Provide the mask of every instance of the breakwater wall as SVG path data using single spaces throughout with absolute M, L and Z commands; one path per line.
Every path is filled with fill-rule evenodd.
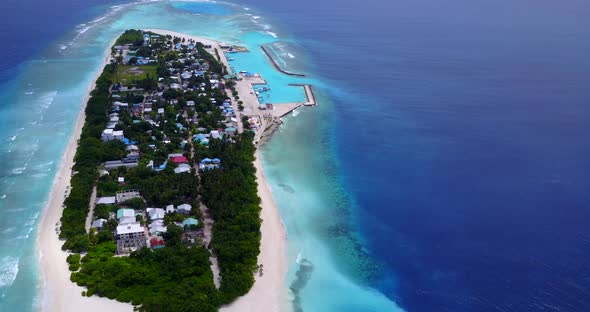
M 275 68 L 282 73 L 292 76 L 304 77 L 306 75 L 302 74 L 289 72 L 285 70 L 283 70 L 272 56 L 268 50 L 269 49 L 264 46 L 261 46 L 261 48 L 266 55 L 269 59 Z

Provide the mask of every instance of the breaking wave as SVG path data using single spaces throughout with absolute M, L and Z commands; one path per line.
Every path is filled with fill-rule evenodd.
M 8 256 L 1 259 L 0 264 L 0 288 L 4 287 L 11 286 L 16 278 L 19 270 L 19 259 L 15 257 Z

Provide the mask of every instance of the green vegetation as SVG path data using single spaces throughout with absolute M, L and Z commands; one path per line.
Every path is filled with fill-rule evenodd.
M 211 170 L 202 174 L 202 196 L 210 210 L 214 219 L 212 246 L 218 258 L 222 279 L 220 290 L 222 294 L 221 301 L 225 304 L 246 293 L 254 283 L 253 273 L 256 269 L 261 237 L 260 230 L 261 221 L 260 216 L 260 199 L 257 194 L 257 186 L 253 162 L 255 158 L 255 147 L 253 143 L 253 133 L 247 132 L 237 136 L 234 144 L 226 141 L 215 140 L 210 143 L 209 149 L 210 155 L 218 155 L 223 161 L 223 170 Z
M 69 270 L 71 271 L 75 271 L 79 270 L 80 266 L 80 255 L 78 254 L 72 254 L 68 256 L 66 260 L 69 265 Z
M 138 305 L 138 311 L 203 311 L 216 311 L 218 306 L 218 293 L 212 282 L 213 277 L 209 267 L 208 252 L 203 248 L 189 248 L 182 246 L 171 246 L 153 251 L 146 248 L 134 253 L 128 257 L 113 257 L 116 248 L 113 242 L 105 242 L 92 248 L 82 260 L 83 264 L 81 270 L 72 274 L 71 280 L 79 285 L 87 287 L 86 296 L 96 295 Z
M 64 202 L 65 206 L 61 220 L 62 222 L 60 234 L 60 238 L 67 239 L 62 249 L 77 252 L 82 252 L 88 249 L 89 243 L 85 230 L 85 221 L 88 209 L 92 189 L 98 175 L 97 167 L 101 162 L 110 158 L 106 149 L 99 138 L 107 122 L 106 112 L 110 106 L 109 89 L 111 82 L 109 78 L 110 65 L 107 65 L 96 83 L 96 88 L 92 92 L 86 108 L 86 118 L 75 157 L 74 174 L 71 179 L 71 189 L 70 193 Z
M 218 74 L 222 76 L 226 73 L 226 70 L 225 65 L 221 64 L 215 57 L 205 50 L 204 45 L 199 42 L 195 45 L 198 51 L 202 58 L 210 64 L 210 70 L 214 73 Z
M 189 134 L 225 127 L 225 117 L 218 106 L 227 99 L 224 88 L 212 88 L 210 79 L 218 79 L 225 71 L 225 67 L 198 42 L 196 58 L 180 64 L 177 51 L 165 51 L 163 43 L 154 43 L 148 47 L 143 45 L 143 32 L 129 29 L 117 40 L 117 44 L 131 44 L 135 46 L 137 56 L 153 56 L 158 62 L 152 65 L 132 66 L 121 64 L 123 52 L 117 57 L 117 61 L 105 67 L 87 104 L 85 121 L 75 158 L 70 193 L 64 202 L 60 237 L 66 240 L 62 248 L 76 253 L 87 252 L 84 256 L 73 254 L 67 257 L 72 281 L 88 289 L 82 293 L 87 296 L 96 295 L 134 304 L 139 311 L 212 311 L 246 293 L 253 285 L 260 245 L 260 202 L 255 175 L 253 133 L 240 134 L 231 140 L 211 139 L 208 147 L 195 143 L 195 158 L 222 158 L 222 168 L 201 173 L 201 186 L 194 171 L 178 174 L 173 171 L 178 166 L 167 158 L 170 153 L 185 154 L 191 167 L 196 160 L 192 158 Z M 114 236 L 118 221 L 110 216 L 122 206 L 144 211 L 145 207 L 159 207 L 188 203 L 193 207 L 190 216 L 201 220 L 198 197 L 199 190 L 214 219 L 213 236 L 210 246 L 218 259 L 222 280 L 220 289 L 215 288 L 209 260 L 209 251 L 186 230 L 199 231 L 203 226 L 202 222 L 184 229 L 174 224 L 185 220 L 188 216 L 178 213 L 168 213 L 163 219 L 168 231 L 162 235 L 166 246 L 154 250 L 143 248 L 131 253 L 129 257 L 114 257 L 117 248 Z M 121 130 L 141 154 L 138 166 L 133 168 L 119 167 L 99 177 L 98 165 L 109 160 L 118 160 L 128 156 L 129 151 L 124 143 L 118 140 L 103 143 L 100 138 L 112 111 L 111 85 L 119 83 L 144 89 L 146 92 L 118 92 L 117 99 L 131 104 L 149 102 L 153 113 L 139 114 L 129 109 L 118 111 L 119 123 L 114 126 L 116 130 Z M 112 196 L 119 190 L 138 189 L 142 197 L 111 205 L 95 205 L 93 217 L 107 220 L 100 231 L 93 229 L 87 235 L 85 225 L 92 189 L 96 185 L 98 196 Z M 185 91 L 170 89 L 166 84 L 171 72 L 179 74 L 179 69 L 191 67 L 206 71 L 204 75 L 184 80 L 188 86 Z M 163 75 L 164 81 L 159 87 L 156 78 Z M 179 38 L 173 38 L 174 42 L 184 42 Z M 138 216 L 137 220 L 145 224 L 145 220 Z M 149 92 L 158 89 L 164 93 Z M 156 113 L 162 107 L 164 112 Z
M 143 32 L 140 30 L 136 30 L 130 29 L 132 30 L 126 30 L 117 40 L 115 45 L 132 44 L 135 46 L 141 46 L 143 42 Z
M 158 65 L 145 65 L 141 66 L 129 65 L 118 65 L 116 68 L 116 72 L 111 75 L 110 78 L 114 83 L 123 83 L 127 85 L 133 84 L 145 79 L 153 79 L 157 78 L 157 73 Z
M 120 176 L 125 177 L 125 184 L 124 189 L 138 189 L 148 203 L 148 207 L 163 207 L 169 204 L 173 203 L 177 205 L 187 202 L 192 204 L 193 199 L 198 197 L 198 181 L 197 177 L 190 173 L 182 174 L 175 174 L 173 170 L 174 165 L 170 164 L 165 170 L 158 172 L 144 166 L 139 166 L 129 170 L 123 167 L 112 171 L 110 175 L 105 175 L 99 179 L 98 189 L 100 196 L 112 196 L 121 189 L 116 180 Z M 126 202 L 125 205 L 132 207 L 139 208 L 131 202 Z M 97 205 L 94 209 L 101 213 L 102 209 L 101 205 Z M 140 199 L 139 203 L 144 203 Z

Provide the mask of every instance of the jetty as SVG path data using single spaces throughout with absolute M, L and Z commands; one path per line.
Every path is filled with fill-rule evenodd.
M 294 73 L 287 71 L 281 68 L 274 58 L 272 56 L 268 50 L 265 46 L 261 46 L 261 48 L 276 69 L 284 74 L 292 76 L 305 77 L 305 75 L 304 74 Z
M 289 86 L 302 87 L 303 87 L 306 95 L 306 102 L 303 103 L 304 106 L 317 106 L 317 102 L 312 88 L 312 85 L 306 84 L 289 84 Z

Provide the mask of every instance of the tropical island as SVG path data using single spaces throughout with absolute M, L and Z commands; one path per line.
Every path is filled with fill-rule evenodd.
M 282 122 L 280 118 L 301 106 L 316 104 L 310 87 L 304 85 L 307 102 L 276 105 L 261 103 L 253 87 L 264 82 L 262 77 L 248 73 L 233 73 L 224 54 L 241 48 L 206 39 L 159 30 L 128 30 L 115 41 L 106 58 L 104 68 L 97 78 L 78 123 L 73 160 L 65 153 L 61 171 L 69 172 L 69 176 L 57 178 L 54 193 L 64 187 L 63 199 L 53 194 L 48 206 L 60 204 L 61 219 L 44 227 L 54 229 L 65 253 L 71 281 L 83 287 L 82 296 L 107 298 L 131 304 L 137 311 L 215 311 L 249 292 L 257 279 L 265 274 L 264 264 L 260 263 L 261 237 L 275 245 L 262 250 L 277 259 L 283 252 L 284 231 L 268 190 L 258 184 L 263 177 L 256 156 L 256 146 L 263 143 Z M 262 219 L 268 219 L 266 233 L 261 235 Z M 278 277 L 283 271 L 281 264 L 272 268 Z M 270 205 L 261 219 L 261 206 Z M 51 238 L 40 238 L 42 246 Z

